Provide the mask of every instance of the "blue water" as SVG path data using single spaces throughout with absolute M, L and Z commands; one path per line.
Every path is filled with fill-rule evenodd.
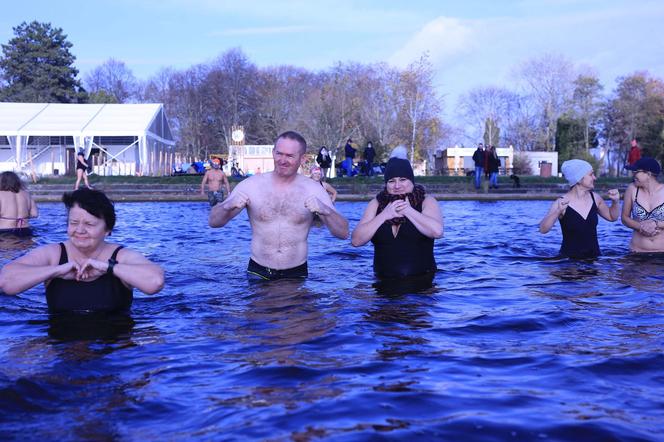
M 0 296 L 0 440 L 271 440 L 275 441 L 426 440 L 497 441 L 508 440 L 661 440 L 664 423 L 664 307 L 661 294 L 664 283 L 663 258 L 626 256 L 630 232 L 618 223 L 599 222 L 599 236 L 604 255 L 594 263 L 553 259 L 560 245 L 559 227 L 546 236 L 538 233 L 537 224 L 551 202 L 444 202 L 446 237 L 436 242 L 435 253 L 439 268 L 431 288 L 415 292 L 393 287 L 374 287 L 371 269 L 373 247 L 354 248 L 319 228 L 310 233 L 310 278 L 304 283 L 248 284 L 245 275 L 251 233 L 244 213 L 223 229 L 208 228 L 206 203 L 117 203 L 118 225 L 110 239 L 141 251 L 167 269 L 167 286 L 154 297 L 136 292 L 131 316 L 112 322 L 92 319 L 87 323 L 62 323 L 48 317 L 42 286 L 15 297 Z M 61 204 L 42 204 L 35 242 L 1 242 L 0 265 L 36 245 L 65 240 L 65 213 Z M 355 226 L 366 203 L 340 203 L 338 208 Z

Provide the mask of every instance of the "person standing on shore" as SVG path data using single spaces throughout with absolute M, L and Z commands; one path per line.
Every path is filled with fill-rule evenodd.
M 323 178 L 327 178 L 329 177 L 328 173 L 332 165 L 332 159 L 326 146 L 322 146 L 320 149 L 318 154 L 316 158 L 316 161 L 321 169 Z
M 251 176 L 238 184 L 230 195 L 224 202 L 213 207 L 208 218 L 210 227 L 223 227 L 246 207 L 252 231 L 251 254 L 247 270 L 249 278 L 253 280 L 272 280 L 290 278 L 306 278 L 308 274 L 307 258 L 308 252 L 308 235 L 316 215 L 334 236 L 341 239 L 346 239 L 348 235 L 348 222 L 334 207 L 324 188 L 313 180 L 297 172 L 304 163 L 307 146 L 305 139 L 297 132 L 287 131 L 278 136 L 273 147 L 274 171 Z
M 223 202 L 224 198 L 224 189 L 226 190 L 226 194 L 230 195 L 230 187 L 228 179 L 225 174 L 221 169 L 221 160 L 217 158 L 213 158 L 211 163 L 212 167 L 207 171 L 202 179 L 200 193 L 204 195 L 206 183 L 209 189 L 207 193 L 210 206 L 214 206 L 219 203 Z
M 76 169 L 77 179 L 74 187 L 74 191 L 78 189 L 81 181 L 83 178 L 84 183 L 88 189 L 92 188 L 89 183 L 87 174 L 88 164 L 84 154 L 83 150 L 79 150 L 77 156 L 76 165 Z
M 477 148 L 474 153 L 472 158 L 475 164 L 475 186 L 476 190 L 479 190 L 481 185 L 481 178 L 483 171 L 485 159 L 485 155 L 483 143 L 479 143 Z
M 0 234 L 9 234 L 19 236 L 29 236 L 33 233 L 28 221 L 29 218 L 36 218 L 38 215 L 38 209 L 33 199 L 18 176 L 13 172 L 8 171 L 0 173 Z

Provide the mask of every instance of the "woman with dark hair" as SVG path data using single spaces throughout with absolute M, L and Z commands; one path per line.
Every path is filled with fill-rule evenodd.
M 352 234 L 351 241 L 353 246 L 358 247 L 372 241 L 374 245 L 374 272 L 379 279 L 388 279 L 427 275 L 432 275 L 437 270 L 433 252 L 434 239 L 443 237 L 443 224 L 442 213 L 437 201 L 431 196 L 427 195 L 423 186 L 414 184 L 414 174 L 405 149 L 400 146 L 395 149 L 387 163 L 384 176 L 385 180 L 385 188 L 368 205 L 362 217 Z
M 115 226 L 116 218 L 113 204 L 101 190 L 81 189 L 63 195 L 63 201 L 67 210 L 67 241 L 57 244 L 50 244 L 39 247 L 6 265 L 0 271 L 0 289 L 7 294 L 17 294 L 44 282 L 48 307 L 51 312 L 120 312 L 129 310 L 133 299 L 133 287 L 152 295 L 162 289 L 164 282 L 164 271 L 138 252 L 105 241 Z
M 82 178 L 85 184 L 88 189 L 92 188 L 89 183 L 87 173 L 88 164 L 85 158 L 83 150 L 80 150 L 77 155 L 76 165 L 76 169 L 77 179 L 75 184 L 74 191 L 78 189 Z
M 633 171 L 633 182 L 627 188 L 625 192 L 622 214 L 622 224 L 634 231 L 630 243 L 630 250 L 635 253 L 659 253 L 664 252 L 664 185 L 657 180 L 662 170 L 660 164 L 655 158 L 643 157 L 625 168 Z
M 24 185 L 18 176 L 13 172 L 8 171 L 0 173 L 0 234 L 9 234 L 19 236 L 29 236 L 33 233 L 28 221 L 29 218 L 36 218 L 38 215 L 38 209 L 32 197 L 26 190 Z

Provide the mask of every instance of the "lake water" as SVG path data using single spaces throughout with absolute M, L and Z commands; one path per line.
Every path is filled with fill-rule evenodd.
M 539 235 L 536 225 L 549 207 L 549 201 L 441 202 L 445 215 L 445 238 L 436 241 L 435 254 L 439 269 L 433 287 L 417 292 L 373 285 L 371 244 L 358 249 L 320 229 L 311 230 L 308 281 L 248 284 L 245 273 L 249 252 L 250 229 L 244 213 L 221 230 L 207 227 L 208 206 L 203 203 L 118 203 L 118 226 L 110 239 L 141 251 L 167 269 L 167 285 L 161 293 L 150 297 L 136 291 L 131 317 L 109 320 L 97 319 L 64 323 L 48 316 L 42 286 L 15 297 L 0 296 L 0 438 L 4 440 L 333 440 L 457 440 L 461 441 L 530 440 L 661 440 L 664 426 L 664 312 L 664 259 L 626 255 L 630 232 L 619 223 L 600 222 L 599 233 L 603 256 L 592 263 L 554 259 L 560 244 L 559 226 L 547 235 Z M 25 252 L 26 247 L 65 240 L 65 213 L 62 204 L 42 204 L 35 242 L 1 242 L 0 265 Z M 339 202 L 338 207 L 354 228 L 367 203 Z

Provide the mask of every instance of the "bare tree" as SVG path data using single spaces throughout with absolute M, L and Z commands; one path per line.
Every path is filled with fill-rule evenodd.
M 111 58 L 87 74 L 84 80 L 84 84 L 87 90 L 90 94 L 90 101 L 109 101 L 119 103 L 125 103 L 138 98 L 138 83 L 131 70 L 122 61 Z
M 517 69 L 516 74 L 524 86 L 526 96 L 532 99 L 537 104 L 541 117 L 540 123 L 541 131 L 539 140 L 546 151 L 552 151 L 555 146 L 555 135 L 557 120 L 569 107 L 573 91 L 574 73 L 572 63 L 560 55 L 546 54 L 541 57 L 527 60 Z
M 441 103 L 436 95 L 433 84 L 433 69 L 426 53 L 422 57 L 407 67 L 401 74 L 400 87 L 401 111 L 409 133 L 406 139 L 410 149 L 411 163 L 415 160 L 416 149 L 421 146 L 426 153 L 436 147 L 431 144 L 437 144 L 439 137 Z M 425 142 L 425 138 L 431 139 Z

